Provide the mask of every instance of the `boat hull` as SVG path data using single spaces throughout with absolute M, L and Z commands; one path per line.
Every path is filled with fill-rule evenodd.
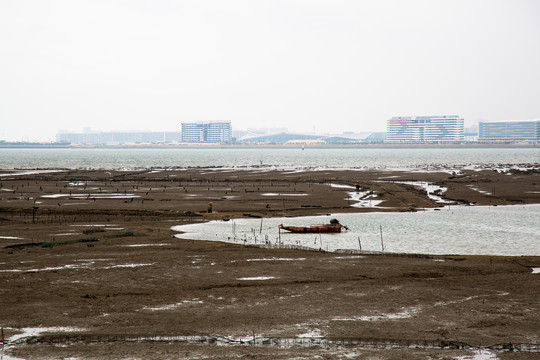
M 295 233 L 337 233 L 341 232 L 342 227 L 341 225 L 335 226 L 314 226 L 304 227 L 288 226 L 280 225 L 279 228 L 285 230 Z

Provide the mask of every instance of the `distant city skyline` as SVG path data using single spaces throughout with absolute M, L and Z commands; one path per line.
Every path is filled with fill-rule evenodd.
M 230 121 L 206 121 L 182 123 L 182 131 L 116 131 L 109 132 L 85 127 L 82 132 L 58 132 L 56 141 L 60 143 L 106 145 L 136 144 L 153 143 L 219 143 L 223 144 L 238 143 L 273 143 L 277 144 L 294 142 L 345 143 L 359 143 L 414 144 L 455 144 L 473 142 L 487 143 L 514 142 L 538 142 L 540 138 L 540 119 L 504 121 L 484 121 L 472 126 L 465 127 L 463 119 L 458 115 L 441 115 L 437 116 L 413 116 L 394 117 L 387 121 L 387 128 L 385 132 L 356 132 L 330 133 L 289 132 L 287 128 L 252 128 L 245 130 L 232 129 Z
M 387 120 L 395 116 L 420 116 L 460 114 L 467 127 L 482 120 L 524 120 L 540 118 L 540 21 L 540 2 L 535 0 L 409 0 L 357 0 L 230 1 L 206 0 L 194 1 L 122 2 L 73 0 L 3 0 L 0 4 L 0 140 L 53 141 L 58 130 L 77 131 L 85 126 L 109 131 L 130 129 L 175 131 L 183 121 L 231 119 L 236 129 L 286 127 L 293 132 L 329 133 L 385 131 Z
M 16 140 L 8 140 L 0 138 L 0 141 L 17 142 L 64 142 L 68 139 L 72 140 L 76 138 L 83 139 L 85 135 L 94 135 L 113 136 L 117 136 L 116 141 L 111 138 L 110 143 L 123 143 L 117 140 L 126 134 L 140 134 L 145 140 L 140 141 L 145 142 L 181 142 L 182 126 L 174 130 L 160 129 L 127 129 L 107 130 L 88 127 L 84 127 L 77 130 L 71 131 L 63 129 L 57 131 L 53 139 L 47 140 L 34 140 L 25 138 Z M 431 115 L 429 116 L 411 116 L 393 117 L 387 120 L 387 124 L 385 129 L 381 131 L 349 131 L 327 132 L 299 131 L 292 131 L 285 127 L 277 128 L 255 127 L 241 129 L 234 127 L 234 122 L 230 121 L 232 138 L 240 139 L 244 135 L 269 135 L 283 133 L 303 135 L 337 136 L 342 135 L 362 135 L 365 137 L 371 134 L 385 134 L 388 130 L 388 122 L 393 119 L 400 118 L 408 118 L 413 119 L 427 117 L 440 117 Z M 468 138 L 466 141 L 472 141 L 471 135 L 478 137 L 479 124 L 482 122 L 487 123 L 493 123 L 502 122 L 506 123 L 519 122 L 533 122 L 538 123 L 539 119 L 513 120 L 484 120 L 471 124 L 464 123 L 464 130 Z M 84 143 L 84 141 L 67 141 L 75 143 Z M 212 121 L 202 121 L 203 123 Z M 161 139 L 156 140 L 159 136 Z M 74 135 L 82 135 L 78 137 Z M 132 142 L 131 140 L 126 142 Z

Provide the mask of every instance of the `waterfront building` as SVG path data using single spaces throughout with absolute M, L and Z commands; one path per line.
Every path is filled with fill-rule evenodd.
M 535 142 L 540 141 L 540 119 L 533 120 L 513 121 L 479 121 L 479 141 L 496 142 L 530 141 Z
M 232 134 L 231 121 L 201 121 L 197 122 L 182 122 L 182 134 L 181 136 L 182 142 L 193 143 L 230 143 L 232 139 Z
M 441 116 L 427 116 L 405 117 L 394 117 L 387 121 L 386 143 L 459 143 L 464 141 L 464 119 L 456 115 L 445 115 Z
M 338 135 L 326 134 L 311 134 L 303 133 L 281 132 L 276 133 L 257 135 L 247 135 L 238 139 L 238 143 L 263 144 L 292 144 L 296 143 L 323 144 L 350 144 L 362 142 L 370 133 L 350 133 L 350 132 Z
M 476 124 L 477 125 L 472 125 L 464 128 L 464 140 L 467 142 L 474 142 L 478 141 L 478 125 Z
M 85 128 L 85 131 L 81 133 L 63 132 L 58 133 L 56 138 L 57 142 L 65 142 L 73 144 L 111 145 L 117 145 L 131 143 L 164 143 L 177 142 L 181 140 L 180 131 L 170 132 L 119 132 L 115 131 L 111 132 L 93 131 Z

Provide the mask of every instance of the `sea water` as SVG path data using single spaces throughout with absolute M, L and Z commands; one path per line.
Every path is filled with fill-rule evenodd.
M 339 148 L 268 148 L 246 147 L 228 148 L 186 148 L 164 149 L 24 149 L 0 148 L 0 169 L 43 169 L 47 168 L 88 169 L 130 169 L 153 168 L 186 168 L 193 167 L 242 169 L 253 168 L 294 170 L 325 169 L 386 169 L 433 170 L 493 168 L 509 168 L 514 167 L 523 168 L 540 167 L 540 148 L 388 148 L 371 148 L 361 147 Z
M 382 251 L 390 253 L 481 255 L 540 256 L 540 205 L 514 205 L 510 206 L 447 206 L 438 210 L 433 209 L 415 212 L 386 212 L 334 214 L 326 216 L 315 216 L 288 218 L 241 219 L 175 226 L 172 230 L 180 232 L 176 237 L 198 240 L 210 240 L 244 244 L 269 244 L 274 245 L 278 243 L 328 251 L 348 250 Z M 336 218 L 350 229 L 341 233 L 329 234 L 296 234 L 277 229 L 279 225 L 307 226 L 313 224 L 328 223 L 331 218 Z

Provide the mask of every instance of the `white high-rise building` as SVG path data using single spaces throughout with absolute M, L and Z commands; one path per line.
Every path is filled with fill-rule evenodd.
M 181 134 L 182 142 L 199 143 L 229 143 L 232 139 L 232 132 L 231 121 L 200 121 L 198 122 L 188 122 L 182 123 L 182 132 Z
M 506 142 L 519 141 L 529 141 L 536 142 L 540 141 L 540 119 L 533 120 L 509 121 L 483 121 L 479 122 L 479 140 L 482 141 Z
M 394 117 L 387 121 L 386 143 L 459 143 L 464 141 L 464 119 L 456 115 L 446 115 L 442 116 L 428 116 L 406 117 Z

